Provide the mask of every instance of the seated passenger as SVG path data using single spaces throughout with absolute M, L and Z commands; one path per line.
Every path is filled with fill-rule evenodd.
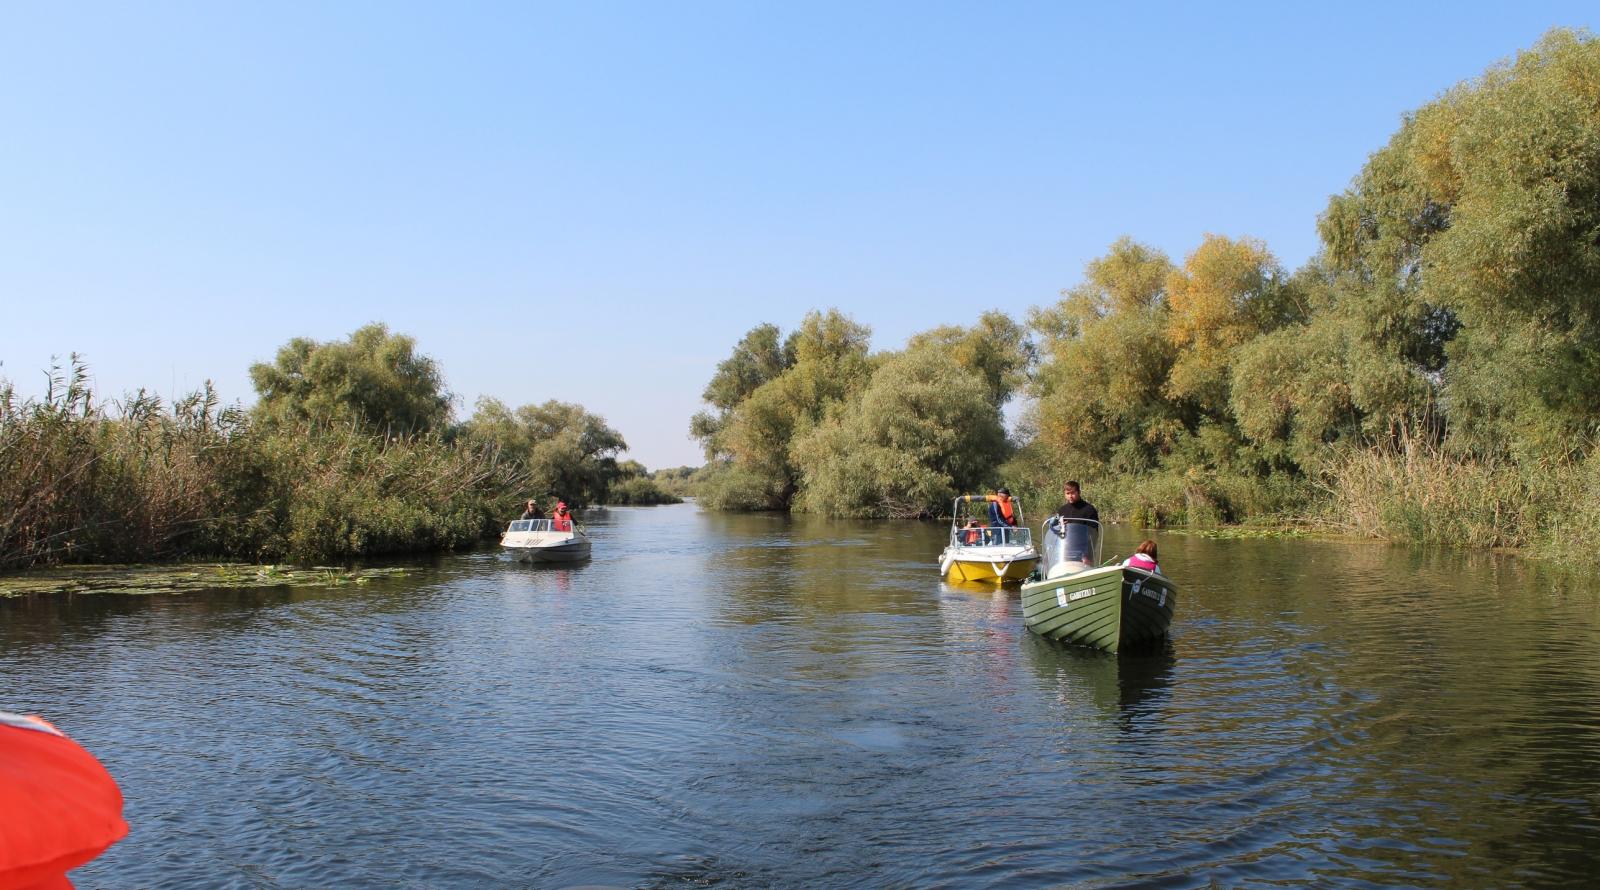
M 983 536 L 982 525 L 978 519 L 972 519 L 964 526 L 961 538 L 963 544 L 970 545 L 977 545 Z
M 569 532 L 573 530 L 572 516 L 568 506 L 564 501 L 559 501 L 552 517 L 551 528 L 555 531 L 564 531 Z
M 1157 557 L 1157 543 L 1150 539 L 1146 539 L 1139 545 L 1134 554 L 1124 561 L 1123 566 L 1141 569 L 1158 574 L 1163 574 L 1158 564 Z

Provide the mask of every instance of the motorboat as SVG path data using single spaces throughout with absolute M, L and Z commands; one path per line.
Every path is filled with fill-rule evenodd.
M 502 548 L 523 562 L 572 562 L 587 559 L 591 556 L 591 542 L 575 522 L 546 519 L 524 519 L 511 522 L 500 540 Z
M 948 545 L 941 554 L 939 564 L 942 575 L 949 581 L 1013 582 L 1022 580 L 1032 573 L 1039 559 L 1039 553 L 1033 546 L 1030 529 L 1024 526 L 1020 500 L 1012 498 L 1017 526 L 994 524 L 988 514 L 988 499 L 984 496 L 963 495 L 953 502 L 951 531 Z
M 1106 566 L 1100 564 L 1100 527 L 1097 521 L 1053 517 L 1041 528 L 1042 550 L 1039 578 L 1023 584 L 1021 594 L 1024 624 L 1030 631 L 1050 639 L 1089 646 L 1114 653 L 1131 646 L 1160 639 L 1167 635 L 1177 600 L 1177 586 L 1163 574 L 1120 564 Z

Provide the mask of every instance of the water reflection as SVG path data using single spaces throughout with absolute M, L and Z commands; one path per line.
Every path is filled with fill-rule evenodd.
M 1155 728 L 1159 720 L 1159 711 L 1173 677 L 1176 655 L 1170 639 L 1136 652 L 1114 655 L 1083 647 L 1060 643 L 1027 633 L 1018 643 L 1023 657 L 1038 678 L 1041 688 L 1063 705 L 1087 701 L 1105 716 L 1115 718 L 1119 727 L 1127 731 Z

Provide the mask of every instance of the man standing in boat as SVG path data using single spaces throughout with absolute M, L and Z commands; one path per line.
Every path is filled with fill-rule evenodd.
M 524 510 L 520 518 L 524 520 L 545 518 L 543 512 L 536 500 L 531 499 L 526 501 Z
M 992 527 L 1015 527 L 1017 523 L 1016 507 L 1008 488 L 1000 487 L 995 494 L 987 495 L 990 523 Z
M 1090 503 L 1082 498 L 1080 484 L 1076 481 L 1067 481 L 1063 491 L 1065 502 L 1057 509 L 1056 514 L 1063 520 L 1089 520 L 1098 523 L 1099 519 L 1097 509 Z
M 1097 509 L 1082 497 L 1079 484 L 1076 480 L 1065 482 L 1063 494 L 1066 501 L 1057 509 L 1054 519 L 1056 533 L 1064 539 L 1063 558 L 1069 561 L 1083 562 L 1086 566 L 1092 559 L 1095 549 L 1094 540 L 1099 534 Z

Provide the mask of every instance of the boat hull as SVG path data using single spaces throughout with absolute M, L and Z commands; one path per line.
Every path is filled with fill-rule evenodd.
M 579 532 L 530 531 L 506 533 L 501 540 L 503 550 L 523 562 L 574 562 L 591 558 L 591 544 L 588 538 Z
M 948 550 L 941 557 L 941 571 L 946 579 L 953 582 L 998 582 L 1021 581 L 1029 576 L 1038 562 L 1038 555 L 1030 547 L 1024 551 L 988 554 L 977 552 L 984 548 L 961 548 L 968 552 L 954 553 Z
M 1164 638 L 1169 630 L 1177 595 L 1177 588 L 1167 577 L 1131 567 L 1114 566 L 1094 569 L 1059 578 L 1025 584 L 1022 589 L 1023 620 L 1028 629 L 1050 639 L 1092 647 L 1114 653 L 1129 647 Z

